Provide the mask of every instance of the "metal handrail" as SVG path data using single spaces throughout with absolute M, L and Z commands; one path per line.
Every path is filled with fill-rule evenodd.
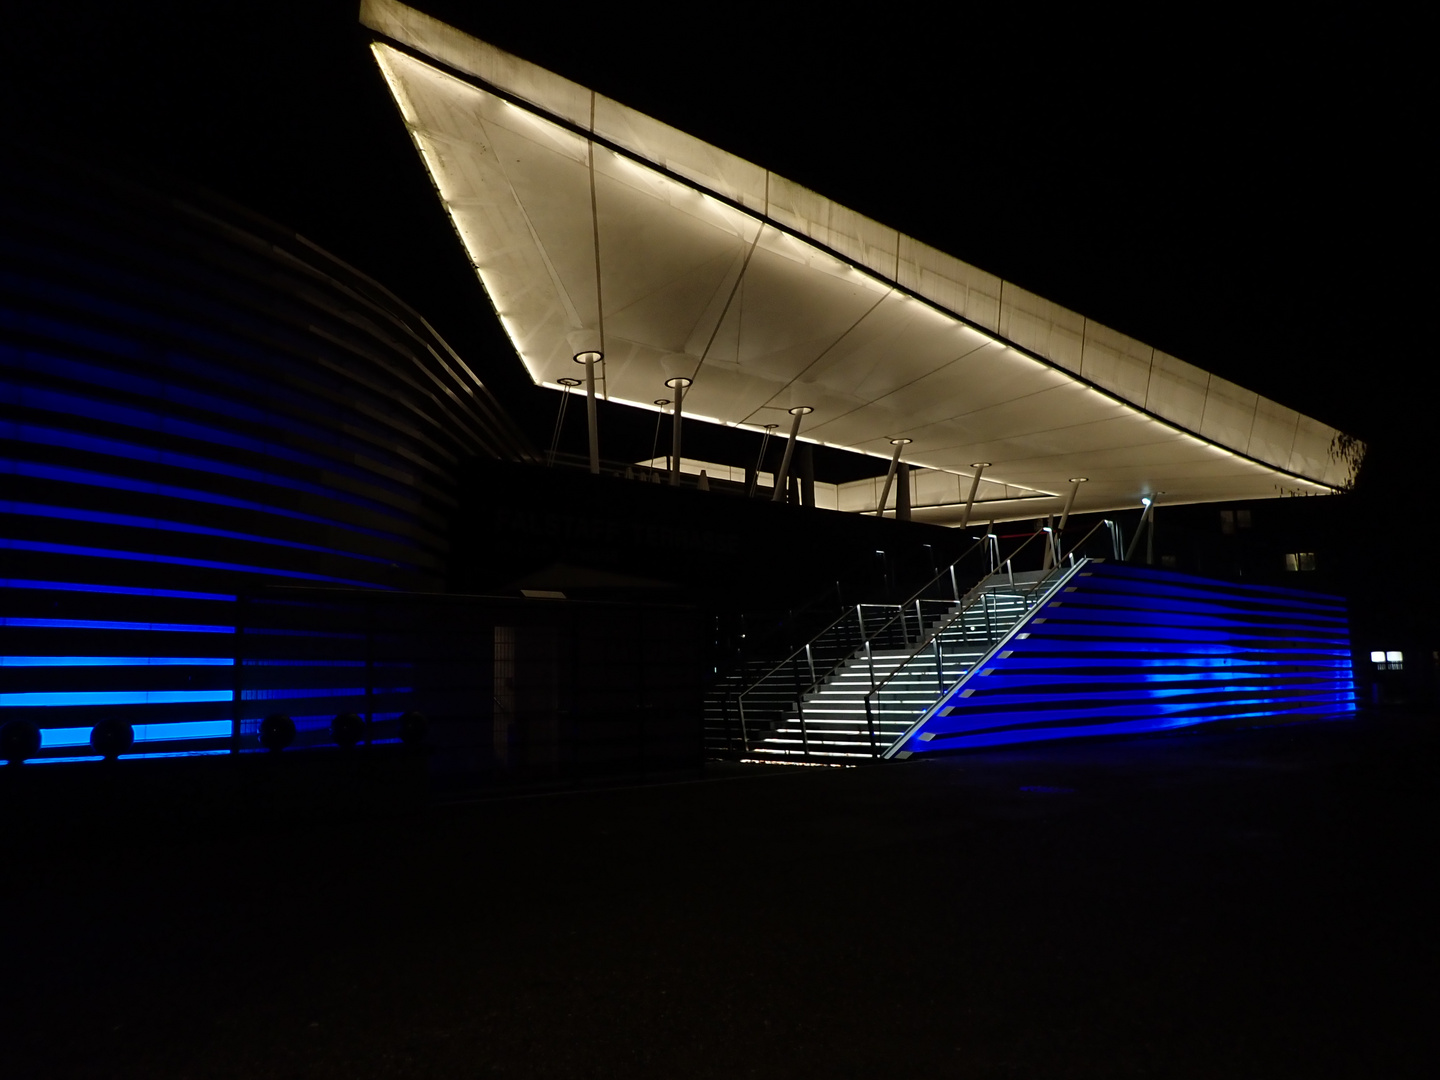
M 863 615 L 859 614 L 861 609 L 867 607 L 878 607 L 893 608 L 899 605 L 889 604 L 859 603 L 847 607 L 840 615 L 822 630 L 784 659 L 751 683 L 745 690 L 735 696 L 737 700 L 754 690 L 761 683 L 809 650 L 811 646 L 855 613 L 863 631 Z
M 1011 582 L 1013 586 L 1013 573 L 1012 560 L 1022 552 L 1035 538 L 1044 534 L 1043 530 L 1032 534 L 1018 547 L 1000 563 L 1006 568 L 1006 573 L 1012 575 Z M 874 637 L 878 638 L 890 629 L 896 618 L 901 619 L 907 618 L 909 605 L 919 600 L 918 593 L 900 606 L 900 612 L 892 619 L 877 630 Z M 976 543 L 984 543 L 992 534 L 988 533 Z M 955 596 L 953 603 L 963 603 L 963 597 Z M 923 638 L 924 632 L 922 620 L 919 632 Z M 966 555 L 974 550 L 974 546 L 967 550 Z M 937 575 L 932 581 L 938 580 L 941 575 Z M 956 564 L 952 563 L 948 571 Z M 908 631 L 905 636 L 908 642 Z M 998 572 L 998 568 L 993 572 Z M 969 595 L 968 591 L 965 595 Z
M 1003 570 L 1015 590 L 1013 561 L 1040 537 L 1045 536 L 1058 553 L 1059 542 L 1052 530 L 1042 529 L 1032 533 L 1001 561 L 998 556 L 998 538 L 991 528 L 901 604 L 857 604 L 848 606 L 835 619 L 738 693 L 727 695 L 739 708 L 742 743 L 748 746 L 748 727 L 745 716 L 744 699 L 803 657 L 809 676 L 803 689 L 799 680 L 792 679 L 796 707 L 800 709 L 801 741 L 808 745 L 802 700 L 856 654 L 837 655 L 832 662 L 816 668 L 813 647 L 854 616 L 861 648 L 868 658 L 873 651 L 871 646 L 895 630 L 897 620 L 907 645 L 909 640 L 908 619 L 912 603 L 918 621 L 916 645 L 886 677 L 876 684 L 872 658 L 866 708 L 868 717 L 874 697 L 913 662 L 917 656 L 996 588 L 985 583 Z M 1034 583 L 1022 583 L 1021 595 L 1031 595 L 1049 588 L 1056 576 L 1074 570 L 1077 550 L 1101 528 L 1114 526 L 1107 518 L 1096 524 Z M 955 568 L 983 546 L 995 549 L 990 573 L 961 597 L 955 577 Z M 926 633 L 922 603 L 946 603 L 942 600 L 925 600 L 923 595 L 948 575 L 951 579 L 952 602 L 959 608 Z M 890 608 L 894 613 L 878 627 L 867 634 L 863 608 Z
M 1021 615 L 1010 628 L 992 642 L 990 647 L 952 683 L 942 685 L 939 695 L 933 703 L 923 711 L 916 723 L 923 720 L 935 707 L 947 700 L 954 691 L 972 672 L 984 667 L 986 661 L 1007 644 L 1024 623 L 1028 615 Z M 1082 558 L 1079 563 L 1075 563 L 1070 566 L 1055 566 L 1037 583 L 1037 587 L 1044 583 L 1045 589 L 1041 596 L 1049 595 L 1066 583 L 1087 561 Z M 882 683 L 865 695 L 865 717 L 872 723 L 873 710 L 870 706 L 884 687 Z M 886 683 L 900 673 L 919 652 L 916 648 L 916 653 L 910 657 L 887 678 Z M 898 746 L 914 729 L 913 723 L 900 738 L 886 748 L 886 754 L 893 746 Z M 1027 613 L 1031 609 L 1027 604 Z
M 896 605 L 876 604 L 856 604 L 846 610 L 823 630 L 761 676 L 753 681 L 741 692 L 732 696 L 739 713 L 742 746 L 749 747 L 748 725 L 745 713 L 745 698 L 762 687 L 772 678 L 804 656 L 810 671 L 810 682 L 803 689 L 795 679 L 791 695 L 801 715 L 802 742 L 807 742 L 808 737 L 803 718 L 803 700 L 814 688 L 822 683 L 849 658 L 850 652 L 843 652 L 820 674 L 814 666 L 812 646 L 848 619 L 854 617 L 862 646 L 868 644 L 864 631 L 864 607 L 892 608 Z
M 1076 552 L 1099 530 L 1103 527 L 1115 528 L 1115 522 L 1111 519 L 1102 519 L 1093 526 L 1081 539 L 1076 542 L 1062 558 L 1061 562 L 1068 558 L 1072 564 L 1076 556 Z
M 868 635 L 863 632 L 863 616 L 859 619 L 862 631 L 862 647 L 880 638 L 889 631 L 897 619 L 903 619 L 910 604 L 919 601 L 924 592 L 948 574 L 954 583 L 953 573 L 956 566 L 989 540 L 991 534 L 987 532 L 917 591 L 900 604 L 857 604 L 852 607 L 858 613 L 861 607 L 890 607 L 896 609 L 896 615 L 882 624 L 879 629 Z M 823 637 L 850 616 L 852 608 L 847 608 L 844 612 L 803 645 L 758 678 L 752 681 L 747 688 L 734 696 L 737 703 L 757 687 L 808 650 L 811 644 Z M 824 678 L 816 678 L 804 692 L 809 693 L 843 663 L 843 658 L 825 672 Z M 1011 557 L 1029 543 L 1029 538 Z M 961 597 L 955 596 L 954 602 L 961 602 Z
M 873 683 L 867 698 L 867 713 L 869 709 L 869 699 L 880 692 L 888 683 L 899 675 L 933 640 L 966 614 L 978 602 L 984 601 L 987 593 L 992 593 L 997 590 L 986 587 L 983 580 L 974 592 L 978 592 L 974 599 L 924 637 L 897 667 L 877 685 Z M 1051 578 L 1074 567 L 1054 566 L 1023 593 L 1033 594 L 1051 586 Z
M 954 580 L 954 568 L 981 546 L 996 546 L 994 531 L 988 531 L 902 604 L 857 604 L 841 613 L 824 628 L 737 694 L 731 695 L 739 711 L 742 743 L 748 746 L 748 726 L 745 715 L 745 698 L 803 656 L 810 668 L 810 679 L 803 689 L 797 681 L 793 689 L 803 741 L 806 741 L 806 726 L 803 714 L 803 700 L 850 659 L 853 654 L 837 656 L 822 672 L 814 668 L 811 647 L 855 614 L 861 649 L 870 656 L 872 643 L 883 640 L 894 629 L 897 619 L 901 621 L 900 631 L 908 643 L 909 633 L 904 623 L 911 603 L 916 604 L 920 625 L 918 631 L 921 641 L 917 651 L 934 636 L 926 637 L 924 632 L 923 613 L 919 607 L 923 593 L 946 575 L 952 577 L 952 595 L 959 592 Z M 864 607 L 893 609 L 895 613 L 876 629 L 866 633 L 863 612 Z M 1043 531 L 1032 534 L 991 571 L 992 576 L 1003 567 L 1014 585 L 1012 560 L 1027 548 Z M 972 590 L 963 597 L 955 594 L 951 602 L 962 605 L 955 617 L 962 615 L 969 608 L 964 599 L 971 595 Z M 954 617 L 941 624 L 948 628 Z M 870 679 L 874 686 L 873 661 Z
M 1026 621 L 1026 616 L 1022 616 L 1003 634 L 962 674 L 952 683 L 942 687 L 936 699 L 916 720 L 899 739 L 895 740 L 882 756 L 887 756 L 889 752 L 904 741 L 914 731 L 917 724 L 921 723 L 949 698 L 971 673 L 984 667 L 985 663 L 1008 644 Z M 1047 579 L 1059 573 L 1059 579 L 1051 582 L 1047 587 L 1046 594 L 1052 594 L 1082 568 L 1088 560 L 1082 557 L 1080 561 L 1067 567 L 1055 567 Z M 871 712 L 871 700 L 880 688 L 878 687 L 866 697 L 867 718 Z
M 773 622 L 752 635 L 754 640 L 734 650 L 736 655 L 731 657 L 730 672 L 741 671 L 751 662 L 761 662 L 755 653 L 767 649 L 783 631 L 789 630 L 822 608 L 841 608 L 841 619 L 851 608 L 844 601 L 847 581 L 853 594 L 865 592 L 864 583 L 855 584 L 865 566 L 872 561 L 868 555 L 854 561 L 842 569 L 833 584 L 815 592 L 807 599 L 782 611 L 758 613 L 775 618 Z M 834 622 L 811 635 L 811 642 L 826 633 Z M 742 637 L 749 639 L 752 634 L 742 629 Z M 751 616 L 742 616 L 742 622 Z M 725 697 L 735 697 L 732 692 Z
M 978 547 L 985 544 L 990 535 L 989 531 L 976 539 L 974 543 L 943 569 L 939 571 L 917 591 L 899 605 L 903 608 L 921 598 L 923 593 L 945 576 L 950 575 L 954 586 L 953 574 L 956 567 L 963 561 Z
M 893 617 L 884 621 L 880 629 L 873 634 L 865 634 L 862 607 L 892 608 L 900 616 L 908 605 L 917 601 L 930 588 L 948 574 L 951 580 L 956 603 L 960 601 L 954 575 L 956 566 L 971 555 L 977 548 L 994 539 L 989 532 L 978 538 L 959 556 L 938 572 L 917 591 L 900 604 L 864 604 L 848 605 L 831 622 L 815 633 L 803 644 L 758 677 L 745 679 L 747 685 L 737 693 L 726 693 L 725 700 L 735 702 L 740 713 L 742 740 L 747 740 L 744 712 L 744 698 L 769 681 L 789 665 L 798 661 L 802 653 L 806 655 L 812 678 L 803 691 L 797 690 L 802 698 L 820 685 L 850 657 L 839 656 L 821 673 L 814 668 L 811 646 L 823 639 L 855 613 L 861 648 L 888 632 L 895 621 Z

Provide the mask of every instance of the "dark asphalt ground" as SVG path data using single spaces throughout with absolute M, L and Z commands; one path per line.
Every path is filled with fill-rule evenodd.
M 374 772 L 365 809 L 343 798 L 308 808 L 266 802 L 264 783 L 247 791 L 253 809 L 211 782 L 144 800 L 127 777 L 81 795 L 32 766 L 0 776 L 8 852 L 1 906 L 0 1077 L 345 1077 L 1390 1077 L 1434 1074 L 1437 718 L 1414 714 L 1284 729 L 1042 747 L 847 770 L 718 766 L 704 782 L 424 805 L 399 770 Z

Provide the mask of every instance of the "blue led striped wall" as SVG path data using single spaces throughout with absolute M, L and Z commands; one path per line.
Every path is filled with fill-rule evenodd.
M 1346 605 L 1339 598 L 1290 589 L 1246 585 L 1096 560 L 1087 563 L 1060 593 L 1036 612 L 998 652 L 961 682 L 890 753 L 900 757 L 1046 739 L 1155 732 L 1206 724 L 1257 725 L 1346 716 L 1356 709 Z
M 91 724 L 112 716 L 135 724 L 137 754 L 227 750 L 237 717 L 249 728 L 282 697 L 286 712 L 325 718 L 354 700 L 356 684 L 327 663 L 290 668 L 290 684 L 236 667 L 291 664 L 278 636 L 270 638 L 271 657 L 238 646 L 237 597 L 276 584 L 417 591 L 444 587 L 456 466 L 474 456 L 524 461 L 534 454 L 479 381 L 419 316 L 364 276 L 292 234 L 201 192 L 172 198 L 68 163 L 5 168 L 0 183 L 0 721 L 23 718 L 42 727 L 42 759 L 85 757 Z

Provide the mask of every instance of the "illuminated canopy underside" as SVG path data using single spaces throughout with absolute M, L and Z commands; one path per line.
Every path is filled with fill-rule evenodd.
M 1147 494 L 1170 504 L 1327 492 L 1346 481 L 1347 469 L 1329 453 L 1335 430 L 961 262 L 784 179 L 390 0 L 365 0 L 361 21 L 400 46 L 378 41 L 372 49 L 448 213 L 520 357 L 536 383 L 552 387 L 575 374 L 576 331 L 603 333 L 600 389 L 607 399 L 653 410 L 668 378 L 691 377 L 685 415 L 732 426 L 789 425 L 788 409 L 807 405 L 803 439 L 889 458 L 892 439 L 910 438 L 903 460 L 951 475 L 934 477 L 914 516 L 948 524 L 958 519 L 975 462 L 987 462 L 974 516 L 1004 520 L 1058 511 L 1073 477 L 1087 477 L 1073 506 L 1077 512 L 1133 507 Z

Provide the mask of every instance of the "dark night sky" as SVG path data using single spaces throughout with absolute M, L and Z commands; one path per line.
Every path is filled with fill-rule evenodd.
M 631 6 L 570 19 L 552 5 L 472 5 L 444 2 L 417 7 L 776 171 L 973 263 L 1212 371 L 1375 442 L 1406 442 L 1404 421 L 1426 418 L 1435 383 L 1417 324 L 1431 305 L 1416 249 L 1431 243 L 1422 215 L 1420 154 L 1433 126 L 1409 52 L 1419 27 L 1311 13 L 1304 20 L 1143 26 L 1026 11 L 925 21 L 906 12 L 842 21 L 835 8 Z M 132 171 L 139 162 L 203 185 L 291 227 L 367 272 L 419 309 L 545 441 L 554 396 L 528 387 L 444 218 L 366 49 L 356 0 L 220 5 L 166 2 L 144 5 L 33 5 L 9 13 L 0 58 L 12 154 L 37 140 Z M 1378 373 L 1409 365 L 1408 392 Z

